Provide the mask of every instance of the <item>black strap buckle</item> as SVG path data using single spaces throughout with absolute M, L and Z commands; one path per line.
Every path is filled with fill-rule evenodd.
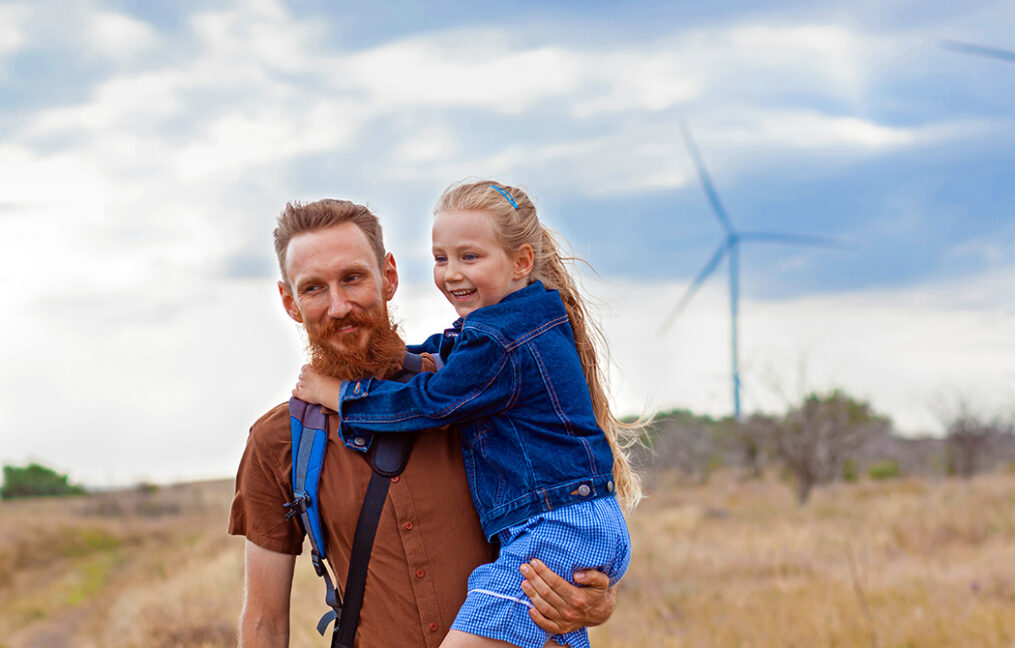
M 324 576 L 326 572 L 323 562 L 323 557 L 315 550 L 311 550 L 311 561 L 314 568 L 318 576 Z M 328 604 L 331 604 L 330 600 Z
M 340 609 L 332 609 L 325 613 L 320 619 L 317 626 L 318 633 L 323 636 L 327 629 L 328 625 L 335 621 L 336 625 L 333 632 L 338 633 L 337 620 Z
M 306 511 L 309 498 L 304 494 L 301 493 L 296 496 L 294 500 L 283 504 L 283 507 L 290 510 L 285 514 L 285 519 L 288 520 L 297 515 L 301 515 Z

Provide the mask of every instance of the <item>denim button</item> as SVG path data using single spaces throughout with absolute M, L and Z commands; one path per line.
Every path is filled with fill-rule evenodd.
M 614 484 L 612 480 L 607 482 L 606 487 L 607 491 L 609 492 L 613 492 L 614 488 Z
M 354 444 L 361 447 L 365 445 L 366 441 L 367 440 L 363 437 L 356 437 L 354 440 Z
M 591 491 L 590 487 L 586 483 L 579 486 L 577 491 L 580 496 L 584 497 L 589 495 Z

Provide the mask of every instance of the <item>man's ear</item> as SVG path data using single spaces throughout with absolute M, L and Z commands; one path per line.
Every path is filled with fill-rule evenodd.
M 392 254 L 389 252 L 385 255 L 382 267 L 382 290 L 385 301 L 392 299 L 398 287 L 398 277 L 396 263 Z
M 524 278 L 532 272 L 534 265 L 534 252 L 532 246 L 526 243 L 521 246 L 515 253 L 513 267 L 513 279 L 519 279 Z
M 283 306 L 288 315 L 294 320 L 299 323 L 303 324 L 302 316 L 296 304 L 295 299 L 288 285 L 282 281 L 278 281 L 278 287 Z

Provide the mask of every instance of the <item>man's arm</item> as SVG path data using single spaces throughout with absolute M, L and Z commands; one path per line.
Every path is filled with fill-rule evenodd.
M 602 624 L 610 617 L 616 604 L 616 586 L 609 588 L 609 577 L 604 573 L 593 570 L 583 570 L 575 573 L 574 577 L 580 588 L 573 585 L 555 573 L 539 560 L 535 559 L 520 567 L 525 579 L 522 583 L 522 589 L 535 606 L 530 609 L 530 616 L 541 628 L 554 634 L 563 634 L 584 627 Z
M 240 626 L 239 648 L 289 648 L 290 599 L 295 561 L 295 556 L 271 551 L 246 540 L 245 549 L 245 596 Z

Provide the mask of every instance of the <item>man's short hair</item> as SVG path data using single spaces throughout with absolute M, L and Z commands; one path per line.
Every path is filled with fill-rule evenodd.
M 278 219 L 274 235 L 275 248 L 283 281 L 288 285 L 289 279 L 286 269 L 286 257 L 288 245 L 292 238 L 298 235 L 325 229 L 348 222 L 356 224 L 365 234 L 375 253 L 379 267 L 383 267 L 385 252 L 381 226 L 376 216 L 366 207 L 346 200 L 330 199 L 324 199 L 304 204 L 297 202 L 287 204 Z

